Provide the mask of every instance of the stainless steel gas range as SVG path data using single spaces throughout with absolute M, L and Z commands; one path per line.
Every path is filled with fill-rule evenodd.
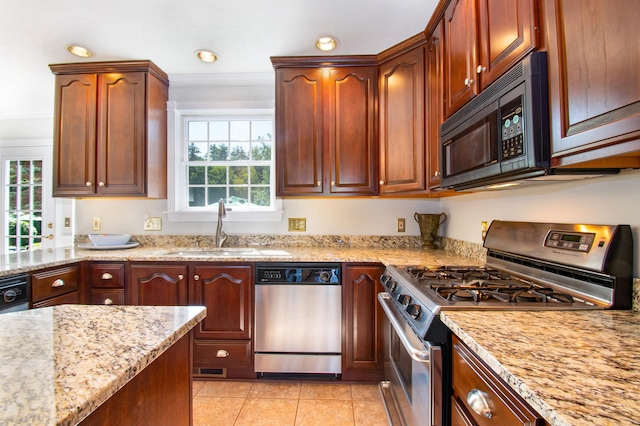
M 485 266 L 388 266 L 381 280 L 386 291 L 377 295 L 385 314 L 385 380 L 380 385 L 391 425 L 449 425 L 450 393 L 450 333 L 439 319 L 439 312 L 452 309 L 532 310 L 630 309 L 632 300 L 633 247 L 631 228 L 627 225 L 588 225 L 493 221 L 486 235 L 484 246 L 487 250 L 487 260 Z

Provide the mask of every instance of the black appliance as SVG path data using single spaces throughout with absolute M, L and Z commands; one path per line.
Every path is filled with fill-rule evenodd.
M 441 155 L 441 187 L 457 190 L 465 190 L 483 187 L 491 189 L 515 185 L 515 181 L 522 183 L 547 182 L 578 179 L 620 173 L 618 169 L 550 168 L 549 113 L 546 52 L 533 52 L 489 86 L 444 122 L 440 128 Z
M 630 309 L 632 304 L 633 240 L 629 225 L 594 225 L 493 221 L 487 232 L 484 246 L 488 251 L 485 265 L 408 265 L 388 266 L 381 278 L 385 291 L 377 295 L 386 317 L 385 334 L 385 380 L 380 385 L 391 425 L 449 425 L 451 368 L 450 333 L 439 319 L 439 312 L 452 309 L 534 310 Z
M 29 286 L 28 275 L 24 274 L 19 274 L 0 278 L 0 313 L 6 313 L 27 310 L 29 298 L 28 296 Z

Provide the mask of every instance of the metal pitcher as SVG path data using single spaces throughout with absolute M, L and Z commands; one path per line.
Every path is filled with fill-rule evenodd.
M 422 248 L 428 248 L 432 249 L 436 248 L 433 242 L 437 235 L 439 226 L 447 220 L 447 216 L 444 212 L 439 214 L 422 214 L 414 213 L 414 219 L 419 225 L 422 242 L 423 240 Z

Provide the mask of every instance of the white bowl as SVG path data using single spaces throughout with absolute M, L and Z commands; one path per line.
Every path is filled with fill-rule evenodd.
M 126 244 L 131 239 L 131 234 L 89 234 L 88 237 L 92 244 L 96 246 L 120 246 Z

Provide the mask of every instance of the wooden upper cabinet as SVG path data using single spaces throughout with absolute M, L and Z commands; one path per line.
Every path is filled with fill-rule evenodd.
M 117 62 L 79 63 L 50 65 L 52 72 L 56 75 L 54 125 L 54 166 L 53 195 L 59 197 L 126 196 L 166 198 L 166 103 L 168 96 L 168 80 L 166 74 L 149 61 L 125 61 Z
M 346 57 L 296 58 L 271 58 L 276 71 L 276 175 L 278 196 L 305 195 L 375 195 L 377 191 L 377 174 L 376 91 L 377 70 L 372 59 L 365 56 L 366 65 L 358 66 L 358 59 Z
M 380 175 L 380 194 L 425 190 L 425 147 L 424 124 L 425 119 L 424 60 L 424 50 L 423 43 L 400 55 L 381 64 L 379 72 L 379 87 Z
M 633 161 L 632 164 L 611 164 L 617 166 L 639 167 L 637 157 L 624 157 L 630 152 L 640 150 L 640 80 L 637 73 L 640 68 L 640 50 L 638 46 L 640 31 L 634 11 L 638 11 L 638 0 L 620 0 L 613 3 L 593 0 L 548 0 L 544 2 L 545 20 L 547 24 L 549 50 L 549 78 L 551 117 L 552 165 L 567 165 L 609 157 L 620 156 L 617 160 Z
M 477 43 L 477 33 L 476 0 L 452 0 L 445 12 L 445 45 L 446 117 L 450 116 L 479 92 L 476 76 L 476 66 L 478 62 Z
M 277 195 L 289 195 L 318 194 L 323 192 L 323 169 L 322 165 L 323 155 L 323 90 L 322 84 L 323 74 L 321 69 L 276 69 L 276 155 Z
M 525 56 L 539 45 L 539 33 L 536 0 L 451 0 L 445 12 L 445 47 L 446 117 L 451 115 Z
M 427 185 L 429 189 L 435 189 L 440 187 L 441 179 L 440 152 L 440 126 L 444 119 L 444 88 L 443 67 L 444 22 L 440 21 L 429 37 L 426 49 L 425 61 L 426 65 L 426 135 L 427 157 Z

